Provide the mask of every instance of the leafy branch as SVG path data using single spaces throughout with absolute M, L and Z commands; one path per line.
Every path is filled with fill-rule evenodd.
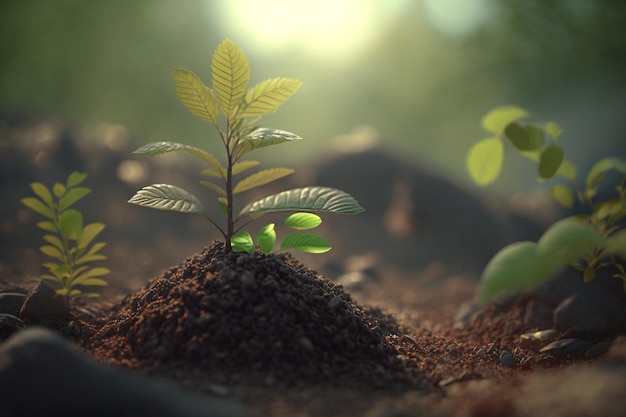
M 199 182 L 217 195 L 217 203 L 225 217 L 225 225 L 221 224 L 208 216 L 207 211 L 198 198 L 185 190 L 176 186 L 167 184 L 152 184 L 141 189 L 130 199 L 129 203 L 158 209 L 200 214 L 207 218 L 223 237 L 228 250 L 254 251 L 251 235 L 242 232 L 242 228 L 268 212 L 330 212 L 342 214 L 355 214 L 365 211 L 352 196 L 340 190 L 326 187 L 307 187 L 285 191 L 248 204 L 237 212 L 235 205 L 235 195 L 283 178 L 295 172 L 292 168 L 279 167 L 260 170 L 240 180 L 236 180 L 237 176 L 261 164 L 255 160 L 242 160 L 243 156 L 254 150 L 302 139 L 297 135 L 286 131 L 256 126 L 256 122 L 264 115 L 274 112 L 300 88 L 302 82 L 288 78 L 273 78 L 262 82 L 248 89 L 250 78 L 249 62 L 241 49 L 231 41 L 225 40 L 219 45 L 211 60 L 212 88 L 208 87 L 196 74 L 184 69 L 175 69 L 173 73 L 174 86 L 181 102 L 197 117 L 213 125 L 225 150 L 226 162 L 223 166 L 219 159 L 204 149 L 173 142 L 154 142 L 141 147 L 134 152 L 143 155 L 153 156 L 176 151 L 184 151 L 202 160 L 208 167 L 200 172 L 208 179 Z M 330 249 L 328 242 L 316 235 L 301 234 L 297 237 L 286 236 L 281 246 L 319 253 Z M 265 253 L 271 239 L 274 225 L 270 224 L 262 229 L 258 243 Z M 285 225 L 292 227 L 289 221 Z
M 24 205 L 47 219 L 37 223 L 38 227 L 48 233 L 42 237 L 48 243 L 40 247 L 40 251 L 45 255 L 54 258 L 56 262 L 47 262 L 42 265 L 48 269 L 48 274 L 43 274 L 40 278 L 57 283 L 62 288 L 56 289 L 56 294 L 71 299 L 78 297 L 98 297 L 99 294 L 92 292 L 82 292 L 77 286 L 104 286 L 108 283 L 101 277 L 111 272 L 106 268 L 88 266 L 93 262 L 107 259 L 99 252 L 107 244 L 100 242 L 96 243 L 94 240 L 106 226 L 102 223 L 91 223 L 83 226 L 83 217 L 81 212 L 70 207 L 90 193 L 90 189 L 80 185 L 86 178 L 88 174 L 73 172 L 69 176 L 64 184 L 56 182 L 50 191 L 44 184 L 37 182 L 31 183 L 31 188 L 36 196 L 20 199 Z
M 616 270 L 612 277 L 622 279 L 626 292 L 626 272 L 622 262 L 626 259 L 626 230 L 623 225 L 626 214 L 626 161 L 613 157 L 604 158 L 593 165 L 587 174 L 582 187 L 576 180 L 576 165 L 564 159 L 564 151 L 557 141 L 563 131 L 557 123 L 534 124 L 520 121 L 530 115 L 527 111 L 518 107 L 508 106 L 494 109 L 486 114 L 482 121 L 483 128 L 494 135 L 473 145 L 467 156 L 467 167 L 472 180 L 483 187 L 490 184 L 498 178 L 504 161 L 504 143 L 508 141 L 524 156 L 537 163 L 539 179 L 543 181 L 558 177 L 564 179 L 569 185 L 556 184 L 551 186 L 550 191 L 555 200 L 565 208 L 572 208 L 576 202 L 587 209 L 587 213 L 562 219 L 551 225 L 537 242 L 517 242 L 503 248 L 491 260 L 482 274 L 479 296 L 484 302 L 488 301 L 501 291 L 522 289 L 546 281 L 568 265 L 581 272 L 585 283 L 594 280 L 598 269 L 610 267 Z M 620 182 L 612 188 L 616 192 L 610 199 L 602 199 L 599 190 L 609 171 L 615 171 L 622 175 Z

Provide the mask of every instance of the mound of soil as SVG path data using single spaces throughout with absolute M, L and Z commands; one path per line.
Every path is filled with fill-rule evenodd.
M 226 253 L 223 243 L 215 242 L 177 267 L 172 268 L 150 282 L 145 289 L 127 297 L 118 305 L 100 330 L 86 346 L 95 357 L 111 362 L 160 374 L 185 373 L 199 369 L 213 380 L 231 384 L 247 383 L 274 386 L 324 385 L 360 387 L 369 389 L 420 388 L 429 385 L 414 361 L 403 360 L 403 344 L 411 343 L 410 337 L 393 318 L 375 309 L 362 307 L 340 286 L 306 268 L 288 254 L 266 256 L 261 254 Z

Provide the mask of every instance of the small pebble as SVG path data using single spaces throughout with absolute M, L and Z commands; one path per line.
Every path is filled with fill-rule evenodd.
M 339 306 L 341 302 L 341 298 L 337 296 L 334 297 L 329 300 L 328 304 L 328 308 L 333 309 L 338 306 Z
M 500 355 L 500 363 L 502 366 L 509 367 L 514 367 L 516 363 L 516 361 L 513 355 L 510 351 L 504 349 Z

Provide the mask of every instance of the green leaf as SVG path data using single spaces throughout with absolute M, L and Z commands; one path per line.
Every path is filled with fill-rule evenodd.
M 71 189 L 70 189 L 59 199 L 58 204 L 58 210 L 62 211 L 66 209 L 72 205 L 77 201 L 83 198 L 91 192 L 90 188 L 84 187 L 76 187 Z
M 245 171 L 260 165 L 260 161 L 249 160 L 247 161 L 243 161 L 235 163 L 232 168 L 232 175 L 236 175 L 241 173 Z
M 304 252 L 318 254 L 328 252 L 332 248 L 327 240 L 320 236 L 312 234 L 296 233 L 290 233 L 282 241 L 280 247 L 281 250 L 288 249 L 296 249 Z
M 205 209 L 199 200 L 195 196 L 183 189 L 169 184 L 155 184 L 144 187 L 139 191 L 127 202 L 136 205 L 163 210 L 167 210 L 188 213 L 196 213 L 205 214 Z
M 104 230 L 105 224 L 97 222 L 95 223 L 91 223 L 85 226 L 82 233 L 81 237 L 77 245 L 80 248 L 84 248 L 88 246 L 93 240 L 99 234 Z
M 593 253 L 595 249 L 603 243 L 603 238 L 591 227 L 585 225 L 575 218 L 569 217 L 558 221 L 549 227 L 539 240 L 538 245 L 540 253 L 558 260 L 563 263 L 570 264 L 582 257 Z
M 69 176 L 66 182 L 66 186 L 68 189 L 76 186 L 83 182 L 87 177 L 87 175 L 88 174 L 75 171 L 69 175 Z
M 263 213 L 289 211 L 324 211 L 342 214 L 357 214 L 365 211 L 353 197 L 347 193 L 337 189 L 326 187 L 304 187 L 285 191 L 265 198 L 247 205 L 240 211 L 240 216 L 256 213 Z
M 550 191 L 552 195 L 558 203 L 562 206 L 566 208 L 572 208 L 574 201 L 574 197 L 573 193 L 570 188 L 560 185 L 556 185 L 551 187 Z
M 192 114 L 201 119 L 214 124 L 216 123 L 219 112 L 219 104 L 212 90 L 204 84 L 200 78 L 195 74 L 187 69 L 177 68 L 173 72 L 172 77 L 175 87 L 176 92 L 181 102 L 190 110 Z
M 47 206 L 38 199 L 34 197 L 27 197 L 20 200 L 24 205 L 36 212 L 50 219 L 55 220 L 55 215 L 51 208 Z
M 626 229 L 623 229 L 610 236 L 606 239 L 604 248 L 606 253 L 609 254 L 618 256 L 626 260 Z
M 529 116 L 529 113 L 525 110 L 521 108 L 513 106 L 502 106 L 489 111 L 483 118 L 481 122 L 484 129 L 495 134 L 502 134 L 507 126 L 511 123 Z
M 213 87 L 218 99 L 220 108 L 225 115 L 230 118 L 234 118 L 236 114 L 238 107 L 244 96 L 250 80 L 250 73 L 249 62 L 243 51 L 233 42 L 229 40 L 224 40 L 218 47 L 213 56 L 211 66 Z
M 226 218 L 228 215 L 228 203 L 226 198 L 224 197 L 220 197 L 217 199 L 220 209 Z
M 300 213 L 295 213 L 287 217 L 284 222 L 285 226 L 298 230 L 307 230 L 315 228 L 319 226 L 322 222 L 321 217 L 315 214 L 311 213 L 302 212 Z
M 63 184 L 59 183 L 55 183 L 53 186 L 53 193 L 56 198 L 59 198 L 64 195 L 67 190 L 65 186 Z
M 155 142 L 147 144 L 137 149 L 132 153 L 151 156 L 182 150 L 191 154 L 203 160 L 209 164 L 219 172 L 222 172 L 224 169 L 218 159 L 211 154 L 199 148 L 178 143 L 161 141 L 163 142 Z
M 536 150 L 541 148 L 545 141 L 543 130 L 533 125 L 528 125 L 518 122 L 512 122 L 505 129 L 505 134 L 517 149 L 523 151 Z
M 66 262 L 65 258 L 62 252 L 57 248 L 53 246 L 47 245 L 45 245 L 40 247 L 40 251 L 44 254 L 60 260 L 62 262 Z
M 302 85 L 301 81 L 295 79 L 283 78 L 272 78 L 264 81 L 250 89 L 246 94 L 242 108 L 241 117 L 261 116 L 270 113 L 274 111 L 294 94 Z
M 213 183 L 206 181 L 199 181 L 200 184 L 214 191 L 223 196 L 226 196 L 226 191 L 221 187 Z
M 248 232 L 244 231 L 240 231 L 234 235 L 231 239 L 231 244 L 233 251 L 238 252 L 246 252 L 250 254 L 254 254 L 254 243 L 252 237 Z
M 620 159 L 616 157 L 609 157 L 601 160 L 596 163 L 590 170 L 587 176 L 586 181 L 586 188 L 593 188 L 599 184 L 602 180 L 605 173 L 610 170 L 614 169 L 622 173 L 622 174 L 626 174 L 626 161 Z
M 271 251 L 276 241 L 275 223 L 269 223 L 262 228 L 259 232 L 257 238 L 257 243 L 260 248 L 264 254 L 269 254 Z
M 284 177 L 293 173 L 295 171 L 290 168 L 273 168 L 269 169 L 263 170 L 249 176 L 242 180 L 234 187 L 233 192 L 235 194 L 243 192 L 256 187 L 264 185 Z
M 556 173 L 560 167 L 564 157 L 564 153 L 562 148 L 555 144 L 550 144 L 542 151 L 539 162 L 539 174 L 541 178 L 546 179 L 553 177 Z
M 56 224 L 52 222 L 48 221 L 42 221 L 37 223 L 37 226 L 41 229 L 45 231 L 56 233 L 58 233 L 58 228 Z
M 260 148 L 295 140 L 300 140 L 301 137 L 293 133 L 276 129 L 264 128 L 258 128 L 243 137 L 239 146 L 239 155 L 241 156 L 253 150 Z
M 510 244 L 502 249 L 490 260 L 482 274 L 479 290 L 479 298 L 482 303 L 486 303 L 493 299 L 497 294 L 507 291 L 518 291 L 545 282 L 561 270 L 565 265 L 557 259 L 540 252 L 537 243 L 526 241 Z
M 35 183 L 31 183 L 31 188 L 33 191 L 41 200 L 46 205 L 50 207 L 54 207 L 54 200 L 52 195 L 49 189 L 43 184 L 38 182 L 33 182 Z
M 59 219 L 59 223 L 61 235 L 67 239 L 71 239 L 78 240 L 82 234 L 83 228 L 83 216 L 81 212 L 77 210 L 73 209 L 68 209 L 61 214 Z
M 495 181 L 499 175 L 501 170 L 504 157 L 504 151 L 502 141 L 497 136 L 492 138 L 484 139 L 473 145 L 468 153 L 466 161 L 468 171 L 473 181 L 477 184 L 483 186 L 489 185 Z
M 556 139 L 562 134 L 563 130 L 556 122 L 548 122 L 546 125 L 546 130 L 548 134 L 552 139 Z

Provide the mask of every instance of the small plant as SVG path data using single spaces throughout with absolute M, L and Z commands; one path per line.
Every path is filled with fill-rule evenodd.
M 626 230 L 624 223 L 626 216 L 626 161 L 613 157 L 604 158 L 596 163 L 588 172 L 582 187 L 576 182 L 576 165 L 564 159 L 564 151 L 557 142 L 563 130 L 556 123 L 534 124 L 519 121 L 529 116 L 529 112 L 517 107 L 508 106 L 494 109 L 486 114 L 482 121 L 483 127 L 494 135 L 475 144 L 468 153 L 467 166 L 471 177 L 477 184 L 485 186 L 496 180 L 502 168 L 506 139 L 524 156 L 537 163 L 540 181 L 556 178 L 566 181 L 569 185 L 553 184 L 549 191 L 559 204 L 566 208 L 572 208 L 576 201 L 586 209 L 588 213 L 559 220 L 549 227 L 537 242 L 516 242 L 501 249 L 490 261 L 483 272 L 479 292 L 480 301 L 487 302 L 502 291 L 518 290 L 544 282 L 569 265 L 582 273 L 585 283 L 593 280 L 600 268 L 612 268 L 615 272 L 612 276 L 623 280 L 626 292 L 626 273 L 623 262 L 626 258 Z M 608 171 L 615 171 L 621 175 L 621 179 L 613 189 L 613 195 L 609 198 L 602 198 L 599 192 Z
M 273 112 L 299 89 L 301 82 L 295 79 L 283 78 L 268 79 L 249 89 L 250 73 L 249 63 L 243 51 L 232 41 L 225 40 L 218 47 L 213 56 L 211 65 L 212 79 L 212 88 L 207 87 L 197 75 L 185 69 L 174 69 L 173 80 L 179 98 L 192 114 L 214 126 L 225 150 L 226 158 L 225 167 L 214 155 L 200 148 L 173 142 L 154 142 L 141 147 L 134 153 L 151 156 L 182 150 L 196 156 L 209 166 L 200 173 L 218 182 L 200 181 L 202 185 L 217 193 L 217 202 L 226 219 L 225 227 L 221 226 L 207 215 L 207 211 L 198 198 L 181 188 L 167 184 L 153 184 L 140 189 L 128 202 L 137 205 L 159 209 L 204 215 L 216 228 L 223 237 L 228 250 L 254 253 L 255 245 L 250 233 L 242 230 L 247 224 L 269 212 L 296 212 L 285 220 L 285 226 L 299 230 L 307 230 L 319 226 L 322 218 L 310 212 L 330 212 L 344 214 L 355 214 L 365 211 L 351 195 L 337 189 L 325 187 L 305 187 L 285 191 L 246 205 L 236 213 L 234 195 L 277 180 L 293 173 L 293 169 L 280 167 L 261 170 L 234 183 L 236 176 L 259 165 L 259 161 L 241 159 L 252 150 L 302 139 L 295 134 L 281 130 L 259 127 L 254 124 L 263 116 Z M 325 239 L 316 235 L 295 232 L 284 237 L 280 249 L 297 249 L 312 253 L 327 252 L 331 247 Z M 271 222 L 259 231 L 256 244 L 266 254 L 271 251 L 276 241 L 275 225 Z
M 80 185 L 86 178 L 88 174 L 73 172 L 69 176 L 64 184 L 56 182 L 50 191 L 44 184 L 37 182 L 31 183 L 31 188 L 36 197 L 27 197 L 20 200 L 23 204 L 37 213 L 43 215 L 47 220 L 38 222 L 37 226 L 46 232 L 42 238 L 48 243 L 39 249 L 45 255 L 54 258 L 56 262 L 47 262 L 42 265 L 49 270 L 47 274 L 43 274 L 41 278 L 55 283 L 61 287 L 56 290 L 57 295 L 72 299 L 79 297 L 86 297 L 91 298 L 100 296 L 94 292 L 83 292 L 76 287 L 91 286 L 106 286 L 107 282 L 101 277 L 111 272 L 106 268 L 88 266 L 93 262 L 106 259 L 106 257 L 98 252 L 107 244 L 100 242 L 94 244 L 94 239 L 106 226 L 102 223 L 91 223 L 83 226 L 83 216 L 79 210 L 69 208 L 92 191 L 88 188 Z

